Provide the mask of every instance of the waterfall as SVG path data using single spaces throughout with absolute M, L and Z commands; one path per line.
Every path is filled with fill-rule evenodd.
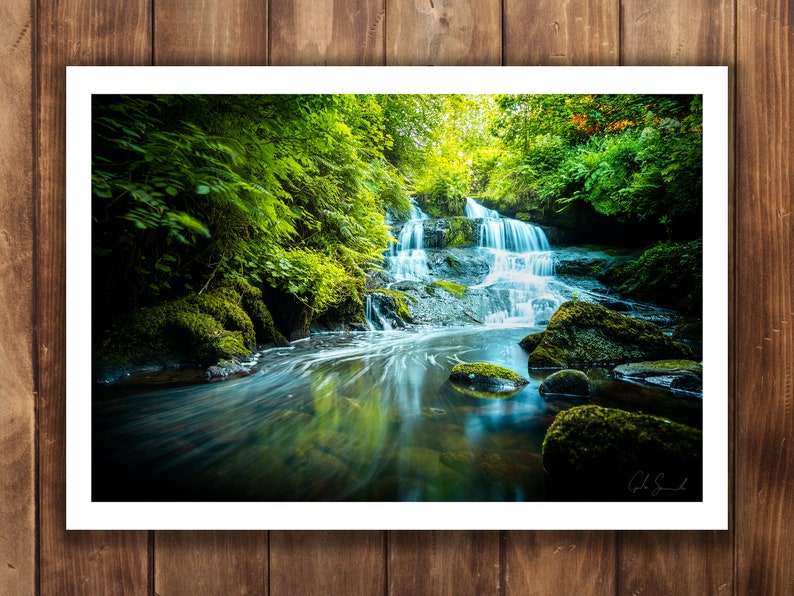
M 392 245 L 388 258 L 388 269 L 397 281 L 412 280 L 423 280 L 428 278 L 427 259 L 423 244 L 424 222 L 428 217 L 420 208 L 412 203 L 410 218 L 403 226 L 398 236 L 396 245 Z
M 377 305 L 374 304 L 373 297 L 371 294 L 367 294 L 365 304 L 365 316 L 369 330 L 372 331 L 379 330 L 388 331 L 392 330 L 392 326 L 389 321 L 381 312 Z
M 517 220 L 503 217 L 496 211 L 487 208 L 468 197 L 466 208 L 466 217 L 479 220 L 479 250 L 489 256 L 490 272 L 477 287 L 491 290 L 491 312 L 485 316 L 486 323 L 507 325 L 516 324 L 536 325 L 547 321 L 562 301 L 551 287 L 554 277 L 554 262 L 548 241 L 542 229 L 537 226 Z

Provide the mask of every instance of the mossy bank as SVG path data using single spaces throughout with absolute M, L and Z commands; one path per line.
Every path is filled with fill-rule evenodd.
M 94 379 L 101 383 L 111 382 L 140 370 L 177 366 L 206 368 L 220 362 L 250 357 L 258 345 L 269 344 L 281 345 L 287 343 L 284 337 L 275 327 L 271 314 L 262 300 L 260 291 L 241 280 L 228 280 L 205 292 L 135 310 L 122 318 L 110 329 L 106 330 L 100 343 L 93 348 Z

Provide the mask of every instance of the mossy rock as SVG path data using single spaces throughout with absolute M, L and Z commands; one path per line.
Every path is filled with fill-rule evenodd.
M 434 287 L 440 288 L 457 297 L 462 298 L 465 294 L 468 288 L 464 285 L 457 283 L 448 281 L 438 280 L 434 281 L 431 287 L 436 288 Z
M 696 501 L 702 499 L 702 431 L 660 417 L 589 405 L 572 408 L 558 414 L 546 433 L 542 448 L 543 464 L 547 474 L 547 498 L 554 500 L 596 501 L 601 500 L 631 501 L 636 500 L 669 500 Z
M 590 396 L 589 380 L 586 374 L 582 371 L 571 369 L 565 369 L 556 372 L 546 378 L 541 384 L 539 391 L 541 395 L 552 394 L 582 396 Z
M 653 385 L 665 387 L 682 394 L 681 397 L 702 398 L 702 364 L 691 360 L 663 360 L 657 361 L 632 363 L 616 366 L 613 372 L 617 377 Z
M 532 349 L 528 359 L 528 368 L 569 368 L 577 366 L 602 365 L 615 365 L 633 361 L 691 358 L 693 353 L 690 347 L 673 341 L 656 324 L 627 316 L 597 304 L 581 301 L 570 301 L 562 304 L 551 318 L 545 331 L 523 339 L 522 344 Z
M 537 333 L 529 334 L 519 341 L 519 345 L 527 351 L 531 352 L 542 342 L 544 335 L 542 331 Z
M 504 397 L 515 394 L 522 387 L 528 384 L 528 380 L 516 372 L 504 367 L 484 362 L 476 362 L 472 363 L 462 363 L 454 366 L 448 378 L 454 387 L 468 391 L 476 397 Z
M 205 367 L 221 361 L 249 357 L 258 343 L 272 342 L 283 345 L 286 341 L 275 329 L 269 311 L 261 299 L 261 292 L 242 280 L 228 280 L 203 293 L 191 295 L 134 311 L 118 322 L 103 345 L 93 353 L 96 377 L 108 380 L 144 366 L 172 366 L 176 365 Z
M 414 297 L 401 291 L 382 288 L 377 288 L 366 292 L 374 297 L 379 296 L 384 303 L 384 308 L 392 318 L 392 323 L 396 323 L 398 327 L 414 322 L 406 300 L 417 301 Z
M 701 378 L 703 373 L 702 364 L 691 360 L 681 359 L 671 360 L 647 361 L 624 364 L 616 367 L 613 372 L 620 377 L 639 379 L 647 379 L 648 377 L 674 375 L 674 376 L 687 375 L 694 375 Z

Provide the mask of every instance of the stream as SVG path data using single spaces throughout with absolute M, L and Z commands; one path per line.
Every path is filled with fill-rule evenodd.
M 542 330 L 552 313 L 574 291 L 554 275 L 552 252 L 539 228 L 504 218 L 470 201 L 468 216 L 480 222 L 479 246 L 469 248 L 488 262 L 487 273 L 471 287 L 480 324 L 444 326 L 416 325 L 394 331 L 386 321 L 370 321 L 370 331 L 314 334 L 311 338 L 261 352 L 249 376 L 213 383 L 131 389 L 121 386 L 95 391 L 93 406 L 93 501 L 519 501 L 544 499 L 544 475 L 540 454 L 544 435 L 555 414 L 574 403 L 563 397 L 546 402 L 537 390 L 550 371 L 527 372 L 527 353 L 517 344 L 526 334 Z M 701 402 L 681 399 L 668 391 L 615 380 L 604 370 L 587 370 L 592 385 L 590 403 L 657 414 L 700 428 Z M 508 399 L 489 399 L 463 394 L 446 380 L 454 364 L 484 360 L 517 371 L 531 382 Z M 389 254 L 394 282 L 432 282 L 421 233 L 424 216 L 417 208 L 401 231 L 401 241 Z

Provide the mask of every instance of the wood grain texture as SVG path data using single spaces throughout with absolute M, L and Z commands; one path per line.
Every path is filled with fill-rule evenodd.
M 384 65 L 384 52 L 385 0 L 375 0 L 364 2 L 357 0 L 335 0 L 331 2 L 317 2 L 313 0 L 270 0 L 271 14 L 270 61 L 272 65 Z
M 155 541 L 155 551 L 157 558 L 155 565 L 155 593 L 161 596 L 178 596 L 188 594 L 265 596 L 267 592 L 268 556 L 266 534 L 262 532 L 221 532 L 217 531 L 173 532 L 156 532 Z
M 737 255 L 737 293 L 740 306 L 737 313 L 738 359 L 735 474 L 737 481 L 736 525 L 737 589 L 738 594 L 794 594 L 794 566 L 790 563 L 794 549 L 794 379 L 794 322 L 792 260 L 792 212 L 794 208 L 794 165 L 791 160 L 794 141 L 791 74 L 794 67 L 794 7 L 790 1 L 780 0 L 765 2 L 740 2 L 737 17 L 737 234 L 740 249 Z
M 291 596 L 295 594 L 324 596 L 328 594 L 381 595 L 385 592 L 386 573 L 385 556 L 385 533 L 380 531 L 272 531 L 270 543 L 270 596 Z
M 727 532 L 693 532 L 655 531 L 651 532 L 627 532 L 619 534 L 620 553 L 619 594 L 686 594 L 690 595 L 729 594 L 733 593 L 732 570 L 732 555 L 730 545 L 731 534 Z
M 505 0 L 504 61 L 505 65 L 553 66 L 617 65 L 619 56 L 619 0 L 577 0 L 566 2 L 555 0 L 541 0 L 530 2 L 523 0 Z
M 734 65 L 733 40 L 735 35 L 733 3 L 723 0 L 717 2 L 681 0 L 661 2 L 656 0 L 622 0 L 621 65 Z M 702 593 L 707 594 L 728 593 L 732 590 L 733 556 L 732 548 L 733 532 L 622 532 L 618 534 L 619 576 L 618 593 Z
M 616 591 L 615 532 L 588 532 L 566 531 L 542 532 L 511 532 L 506 532 L 505 545 L 505 596 L 514 596 L 556 594 L 599 595 L 621 593 Z
M 0 170 L 0 280 L 0 329 L 4 330 L 0 344 L 0 361 L 13 364 L 13 373 L 0 376 L 0 393 L 3 397 L 0 412 L 0 556 L 0 591 L 19 595 L 32 594 L 36 576 L 35 398 L 32 323 L 33 319 L 33 104 L 33 18 L 31 5 L 28 1 L 12 0 L 0 7 L 0 19 L 5 25 L 0 31 L 0 90 L 14 90 L 13 94 L 5 93 L 0 112 L 0 163 L 14 165 Z
M 501 4 L 500 0 L 392 0 L 387 4 L 386 21 L 386 65 L 497 65 L 501 63 L 502 27 Z
M 154 0 L 154 61 L 156 65 L 267 65 L 267 0 Z
M 151 36 L 149 2 L 129 0 L 110 4 L 96 0 L 75 0 L 68 3 L 40 2 L 38 8 L 38 166 L 36 215 L 38 362 L 40 541 L 40 589 L 42 595 L 143 593 L 147 587 L 147 532 L 65 532 L 65 525 L 65 238 L 65 65 L 150 64 Z
M 388 571 L 389 585 L 389 594 L 397 595 L 408 594 L 431 594 L 441 596 L 456 596 L 461 594 L 498 595 L 501 589 L 501 577 L 499 531 L 392 531 L 388 533 L 389 547 Z
M 622 0 L 621 65 L 667 65 L 671 66 L 688 65 L 733 65 L 735 4 L 730 0 L 692 0 L 688 1 L 650 0 Z

